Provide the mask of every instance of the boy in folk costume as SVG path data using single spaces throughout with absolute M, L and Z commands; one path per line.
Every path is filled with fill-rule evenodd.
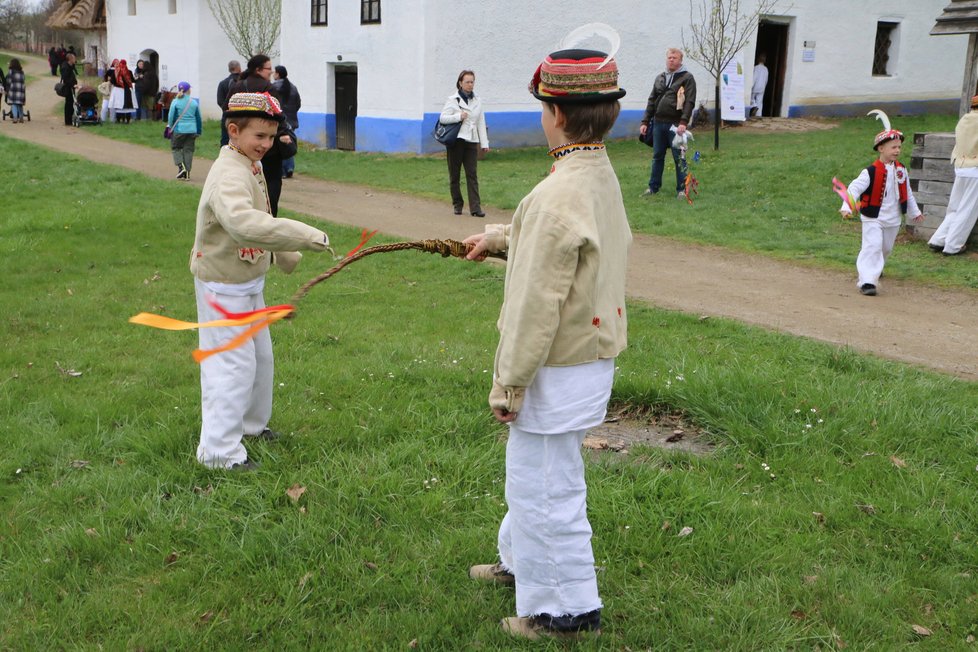
M 205 180 L 197 213 L 195 240 L 189 265 L 194 277 L 199 322 L 225 318 L 215 305 L 235 314 L 265 308 L 263 293 L 265 275 L 272 262 L 289 274 L 301 259 L 300 249 L 324 251 L 329 241 L 325 232 L 300 222 L 272 216 L 260 160 L 273 143 L 283 116 L 278 101 L 267 93 L 237 93 L 230 98 L 223 118 L 231 140 L 221 151 Z M 272 405 L 273 359 L 269 330 L 264 328 L 242 346 L 206 358 L 200 363 L 202 407 L 202 425 L 197 457 L 203 465 L 214 468 L 253 469 L 257 465 L 249 459 L 241 439 L 253 436 L 272 440 L 278 434 L 268 428 Z M 199 329 L 200 349 L 216 349 L 246 330 L 248 326 L 227 326 Z
M 602 604 L 598 594 L 586 504 L 586 490 L 581 445 L 587 430 L 603 422 L 614 378 L 615 358 L 626 347 L 625 270 L 631 236 L 618 181 L 602 140 L 617 119 L 624 90 L 619 87 L 616 61 L 617 33 L 603 25 L 613 36 L 613 53 L 567 48 L 549 55 L 535 72 L 530 91 L 542 104 L 541 125 L 549 143 L 553 162 L 550 174 L 521 201 L 510 225 L 487 225 L 485 231 L 465 240 L 474 246 L 468 257 L 476 261 L 489 252 L 507 251 L 508 258 L 490 403 L 495 419 L 510 426 L 506 454 L 506 497 L 508 509 L 498 534 L 499 564 L 472 566 L 470 578 L 501 584 L 515 584 L 516 616 L 502 620 L 503 629 L 514 636 L 575 638 L 599 630 Z
M 858 275 L 857 286 L 863 295 L 874 296 L 887 258 L 892 250 L 904 215 L 908 215 L 914 222 L 920 222 L 924 218 L 911 191 L 907 169 L 897 160 L 901 152 L 904 136 L 901 132 L 891 128 L 888 117 L 881 110 L 874 110 L 869 113 L 876 114 L 883 124 L 884 129 L 875 137 L 874 148 L 879 154 L 878 160 L 864 170 L 847 188 L 851 197 L 858 198 L 862 231 L 862 246 L 856 262 Z M 840 210 L 844 218 L 852 214 L 848 203 L 844 202 Z

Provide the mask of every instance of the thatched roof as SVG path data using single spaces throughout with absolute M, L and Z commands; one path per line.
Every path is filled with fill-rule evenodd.
M 51 15 L 46 22 L 46 26 L 56 29 L 85 30 L 106 30 L 105 0 L 65 0 Z
M 930 32 L 931 35 L 967 34 L 978 33 L 978 0 L 951 0 L 951 4 L 945 7 L 941 16 L 937 17 L 937 22 Z

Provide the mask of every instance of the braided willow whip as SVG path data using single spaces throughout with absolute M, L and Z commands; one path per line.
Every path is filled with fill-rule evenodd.
M 457 240 L 447 240 L 431 239 L 425 240 L 394 243 L 369 247 L 345 258 L 333 267 L 312 279 L 299 288 L 289 303 L 294 306 L 316 285 L 326 280 L 353 262 L 376 253 L 390 252 L 411 249 L 429 253 L 439 254 L 443 257 L 453 256 L 464 259 L 473 246 Z M 486 256 L 503 259 L 507 258 L 505 253 L 490 253 Z

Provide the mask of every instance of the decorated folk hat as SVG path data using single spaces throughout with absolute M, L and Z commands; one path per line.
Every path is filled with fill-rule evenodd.
M 892 128 L 888 116 L 882 110 L 874 109 L 866 114 L 871 115 L 876 114 L 877 119 L 881 121 L 883 125 L 883 131 L 877 134 L 874 140 L 874 144 L 873 149 L 877 151 L 880 145 L 891 140 L 898 139 L 902 142 L 905 140 L 904 133 Z
M 235 93 L 228 101 L 228 107 L 223 116 L 224 118 L 235 117 L 255 117 L 277 122 L 281 122 L 283 118 L 281 107 L 278 100 L 267 92 L 261 93 Z
M 617 62 L 613 58 L 620 44 L 620 38 L 614 29 L 601 23 L 591 23 L 573 31 L 561 41 L 560 49 L 547 56 L 537 69 L 530 84 L 530 92 L 539 100 L 560 104 L 585 104 L 615 101 L 625 95 L 625 90 L 619 87 Z M 611 53 L 590 49 L 580 49 L 574 46 L 593 36 L 603 37 L 612 43 Z

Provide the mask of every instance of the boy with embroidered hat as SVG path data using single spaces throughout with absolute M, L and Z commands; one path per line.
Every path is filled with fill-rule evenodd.
M 553 161 L 550 173 L 520 203 L 510 224 L 486 225 L 485 232 L 465 239 L 474 246 L 468 257 L 478 261 L 488 252 L 508 252 L 493 383 L 488 402 L 497 421 L 508 424 L 505 492 L 508 509 L 498 531 L 499 563 L 474 566 L 468 572 L 473 579 L 515 586 L 517 616 L 504 619 L 501 627 L 513 636 L 575 638 L 599 633 L 601 602 L 598 593 L 586 503 L 586 490 L 581 445 L 587 430 L 603 422 L 614 378 L 616 356 L 626 347 L 625 274 L 631 235 L 617 178 L 602 140 L 617 119 L 624 90 L 618 86 L 618 70 L 613 56 L 618 36 L 610 27 L 589 25 L 585 31 L 611 35 L 612 54 L 563 45 L 538 67 L 529 90 L 542 104 L 541 122 Z
M 260 160 L 272 145 L 283 115 L 277 100 L 267 93 L 239 93 L 231 96 L 223 117 L 231 142 L 223 147 L 205 179 L 197 211 L 195 239 L 189 264 L 194 277 L 199 322 L 224 318 L 217 306 L 235 314 L 265 308 L 263 293 L 265 274 L 273 263 L 289 274 L 302 258 L 298 250 L 325 251 L 329 242 L 325 232 L 300 222 L 272 216 Z M 269 329 L 264 329 L 242 346 L 207 358 L 200 363 L 202 423 L 197 459 L 207 467 L 251 470 L 257 466 L 249 457 L 241 440 L 250 437 L 272 439 L 278 435 L 268 427 L 272 407 L 273 359 Z M 199 329 L 200 349 L 215 349 L 243 332 L 248 326 L 227 326 Z
M 857 286 L 863 295 L 875 296 L 886 259 L 892 250 L 904 215 L 908 215 L 914 222 L 920 222 L 924 218 L 913 196 L 906 167 L 898 161 L 904 139 L 903 133 L 892 128 L 885 113 L 879 110 L 872 110 L 869 115 L 876 114 L 883 124 L 883 130 L 875 136 L 874 147 L 880 157 L 847 186 L 850 196 L 859 198 L 859 208 L 862 227 L 862 246 L 856 262 L 858 277 Z M 848 203 L 844 202 L 839 211 L 845 218 L 852 214 Z

